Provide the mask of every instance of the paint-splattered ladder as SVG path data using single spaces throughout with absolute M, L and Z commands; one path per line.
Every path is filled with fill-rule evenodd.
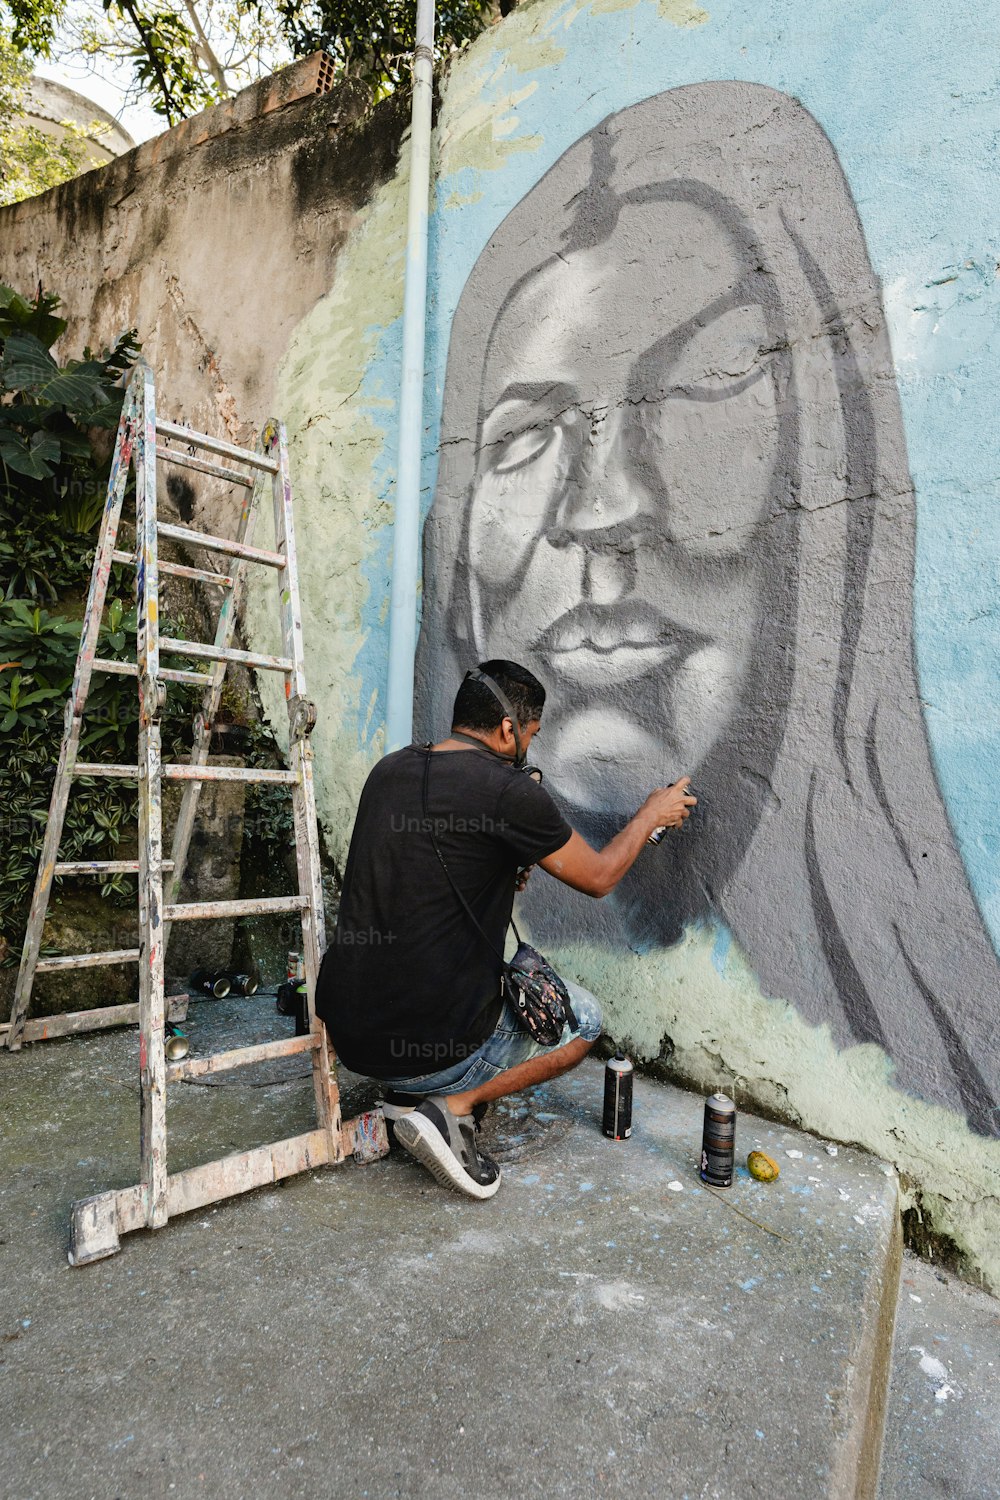
M 255 452 L 156 418 L 152 371 L 139 364 L 125 394 L 38 875 L 6 1041 L 13 1052 L 25 1041 L 139 1021 L 141 1110 L 141 1182 L 132 1188 L 104 1193 L 73 1205 L 71 1262 L 79 1265 L 116 1252 L 121 1234 L 143 1227 L 161 1228 L 170 1217 L 352 1154 L 369 1161 L 387 1150 L 383 1117 L 377 1112 L 342 1124 L 338 1092 L 325 1032 L 314 1011 L 315 983 L 325 936 L 310 736 L 317 714 L 306 694 L 290 477 L 284 428 L 274 420 L 265 425 Z M 165 1043 L 164 953 L 172 921 L 293 913 L 301 922 L 310 1025 L 307 1035 L 166 1064 Z M 307 1133 L 167 1176 L 166 1084 L 306 1051 L 311 1054 L 318 1127 Z M 193 903 L 177 902 L 202 784 L 222 780 L 286 785 L 292 794 L 299 894 L 285 897 Z M 53 879 L 58 875 L 127 873 L 138 874 L 139 946 L 88 954 L 38 958 Z M 229 662 L 283 673 L 289 720 L 289 770 L 208 766 L 209 744 Z M 137 781 L 139 825 L 138 860 L 59 862 L 58 851 L 73 777 L 129 778 Z M 80 762 L 77 756 L 90 681 L 95 671 L 133 675 L 139 682 L 139 753 L 137 766 Z M 237 538 L 232 540 L 157 521 L 157 459 L 241 487 L 245 492 Z M 139 964 L 139 1003 L 30 1021 L 27 1016 L 35 974 L 129 962 Z M 214 643 L 196 643 L 159 635 L 159 574 L 163 573 L 210 584 L 224 590 Z M 232 648 L 237 602 L 249 563 L 278 571 L 283 652 L 279 657 Z M 128 563 L 136 568 L 137 659 L 134 663 L 101 659 L 95 652 L 113 562 Z M 190 760 L 184 764 L 162 764 L 160 724 L 168 682 L 203 689 Z M 234 559 L 226 574 L 158 560 L 158 539 L 168 538 Z M 171 780 L 186 783 L 168 861 L 162 858 L 162 784 Z M 130 464 L 136 472 L 136 545 L 134 554 L 115 549 Z M 266 551 L 251 544 L 259 503 L 267 480 L 271 481 L 276 551 Z M 167 652 L 211 663 L 207 671 L 163 668 L 159 656 Z

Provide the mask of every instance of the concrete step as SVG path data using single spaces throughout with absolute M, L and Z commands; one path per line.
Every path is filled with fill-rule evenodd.
M 907 1253 L 904 1257 L 879 1500 L 996 1500 L 1000 1495 L 1000 1304 L 993 1298 Z
M 117 1258 L 72 1271 L 63 1259 L 70 1201 L 135 1179 L 135 1033 L 49 1043 L 0 1058 L 5 1164 L 0 1183 L 1 1372 L 9 1395 L 3 1484 L 19 1500 L 62 1500 L 66 1495 L 286 1497 L 331 1494 L 412 1500 L 520 1500 L 523 1496 L 735 1500 L 874 1495 L 900 1241 L 895 1177 L 870 1157 L 740 1114 L 737 1159 L 759 1146 L 782 1165 L 777 1183 L 756 1184 L 742 1168 L 731 1190 L 710 1192 L 697 1179 L 703 1101 L 696 1095 L 637 1079 L 634 1138 L 616 1144 L 599 1133 L 603 1069 L 599 1063 L 496 1108 L 487 1129 L 505 1171 L 498 1197 L 478 1204 L 442 1189 L 404 1153 L 365 1168 L 347 1164 L 173 1222 L 161 1233 L 131 1236 Z M 172 1168 L 308 1126 L 312 1090 L 288 1061 L 206 1086 L 184 1084 L 171 1091 Z M 192 1004 L 188 1024 L 195 1052 L 266 1039 L 289 1028 L 264 999 Z M 352 1113 L 372 1098 L 371 1086 L 345 1077 L 345 1108 Z

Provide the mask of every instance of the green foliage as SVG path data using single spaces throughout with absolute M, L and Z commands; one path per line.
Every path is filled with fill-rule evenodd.
M 31 301 L 0 285 L 0 747 L 0 926 L 9 946 L 8 964 L 18 962 L 42 845 L 64 723 L 79 650 L 84 603 L 110 469 L 109 430 L 117 426 L 122 397 L 120 378 L 139 350 L 133 333 L 121 335 L 110 351 L 59 364 L 49 350 L 67 326 L 57 313 L 58 299 L 40 290 Z M 61 860 L 135 858 L 137 788 L 128 782 L 78 779 L 73 781 L 60 850 Z M 134 678 L 99 671 L 91 680 L 80 743 L 81 759 L 136 764 L 138 756 L 138 700 Z M 136 620 L 132 571 L 114 567 L 96 649 L 102 659 L 136 660 Z M 266 861 L 268 850 L 292 844 L 291 800 L 283 788 L 253 787 L 246 806 L 250 841 Z M 282 765 L 274 740 L 260 723 L 259 700 L 241 700 L 231 689 L 222 716 L 237 730 L 250 765 Z M 162 728 L 164 759 L 185 759 L 190 750 L 190 718 L 199 701 L 197 690 L 170 687 Z M 135 905 L 136 878 L 117 874 L 102 881 L 100 894 L 119 906 Z M 184 620 L 176 620 L 163 633 L 185 638 Z
M 104 9 L 113 19 L 125 21 L 135 40 L 125 49 L 142 92 L 148 96 L 154 110 L 172 124 L 217 102 L 224 94 L 215 79 L 199 65 L 197 38 L 181 13 L 166 6 L 143 6 L 136 0 L 103 0 Z
M 278 10 L 294 54 L 301 57 L 321 48 L 337 61 L 342 76 L 356 77 L 368 83 L 376 94 L 385 93 L 409 81 L 410 59 L 415 43 L 416 5 L 413 0 L 386 0 L 376 7 L 359 0 L 312 0 L 307 5 L 298 0 L 278 0 Z M 490 23 L 495 13 L 493 4 L 474 0 L 445 0 L 436 7 L 435 51 L 439 57 L 473 39 Z
M 336 60 L 339 77 L 363 79 L 376 99 L 408 82 L 415 27 L 416 0 L 388 0 L 374 7 L 360 0 L 235 0 L 223 7 L 210 0 L 84 0 L 72 6 L 65 0 L 0 0 L 0 18 L 6 14 L 16 48 L 27 54 L 50 54 L 59 37 L 58 54 L 68 60 L 101 56 L 130 68 L 137 89 L 170 126 L 227 96 L 290 61 L 322 48 Z M 478 35 L 499 13 L 507 14 L 515 0 L 443 0 L 437 7 L 435 52 L 444 57 Z
M 5 0 L 5 8 L 12 24 L 11 39 L 15 48 L 20 52 L 49 55 L 54 38 L 56 26 L 63 8 L 61 0 Z
M 31 301 L 0 284 L 0 593 L 5 598 L 55 599 L 85 589 L 90 571 L 91 537 L 103 510 L 107 479 L 107 439 L 100 445 L 99 436 L 116 428 L 122 402 L 121 377 L 139 351 L 134 330 L 120 334 L 110 349 L 59 365 L 49 350 L 67 326 L 57 312 L 59 298 L 40 289 Z
M 0 920 L 17 956 L 41 848 L 68 696 L 80 643 L 82 598 L 90 578 L 97 527 L 103 511 L 109 468 L 109 430 L 116 427 L 122 400 L 121 377 L 139 352 L 134 333 L 121 334 L 111 349 L 60 364 L 49 351 L 67 325 L 58 314 L 59 298 L 40 289 L 31 300 L 0 285 Z M 135 826 L 134 789 L 117 783 L 80 783 L 71 794 L 61 852 L 62 858 L 109 858 Z M 90 760 L 136 758 L 137 712 L 132 681 L 97 675 L 88 700 L 83 745 Z M 135 621 L 126 598 L 115 597 L 131 585 L 116 568 L 98 650 L 104 656 L 123 656 L 134 642 Z M 127 880 L 119 875 L 104 882 L 103 896 L 135 899 Z

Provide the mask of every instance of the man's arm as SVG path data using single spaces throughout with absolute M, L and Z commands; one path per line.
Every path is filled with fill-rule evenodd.
M 685 776 L 672 786 L 654 791 L 629 823 L 600 851 L 594 850 L 578 832 L 574 831 L 570 839 L 559 849 L 539 862 L 548 873 L 575 889 L 597 898 L 607 895 L 631 868 L 655 827 L 681 827 L 698 799 L 688 793 L 691 778 Z

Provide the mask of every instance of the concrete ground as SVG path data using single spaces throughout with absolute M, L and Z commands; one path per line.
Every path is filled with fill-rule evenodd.
M 106 1500 L 326 1496 L 445 1500 L 612 1496 L 737 1500 L 856 1494 L 873 1492 L 880 1395 L 895 1293 L 896 1185 L 890 1170 L 867 1156 L 740 1114 L 737 1158 L 760 1146 L 781 1162 L 779 1182 L 758 1185 L 742 1167 L 732 1190 L 709 1192 L 697 1179 L 702 1103 L 696 1095 L 638 1079 L 633 1140 L 613 1143 L 600 1134 L 601 1064 L 495 1107 L 486 1129 L 505 1172 L 500 1194 L 483 1204 L 447 1192 L 403 1153 L 372 1165 L 328 1168 L 124 1239 L 118 1256 L 75 1270 L 65 1260 L 71 1201 L 137 1180 L 137 1034 L 118 1031 L 0 1053 L 0 1378 L 5 1416 L 0 1491 L 5 1500 Z M 310 1127 L 313 1095 L 300 1058 L 175 1087 L 169 1100 L 170 1170 Z M 267 997 L 192 1005 L 192 1050 L 208 1052 L 290 1031 Z M 343 1074 L 346 1114 L 372 1102 L 372 1085 Z M 967 1375 L 953 1351 L 943 1361 L 960 1385 Z
M 1000 1495 L 1000 1302 L 908 1254 L 904 1261 L 896 1326 L 893 1367 L 879 1500 L 996 1500 Z

